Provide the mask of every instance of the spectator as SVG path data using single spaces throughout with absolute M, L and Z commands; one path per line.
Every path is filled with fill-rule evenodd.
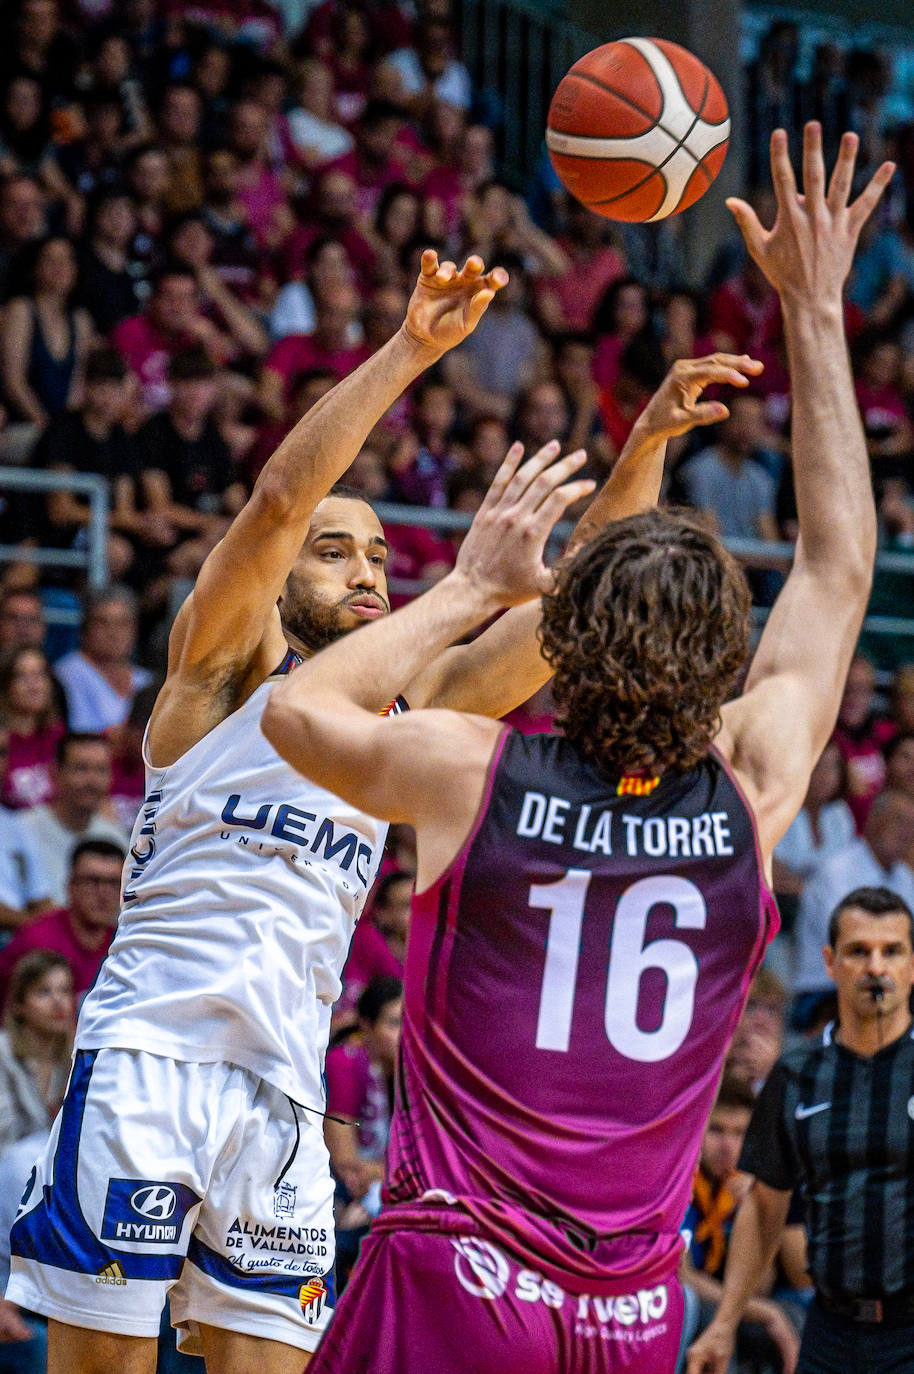
M 683 1225 L 686 1247 L 680 1270 L 680 1279 L 699 1299 L 698 1329 L 705 1328 L 720 1304 L 729 1240 L 737 1208 L 752 1180 L 738 1171 L 737 1167 L 755 1101 L 754 1091 L 744 1083 L 724 1078 L 703 1135 L 699 1165 L 693 1185 L 692 1200 Z M 767 1355 L 779 1353 L 789 1369 L 800 1345 L 795 1329 L 782 1308 L 767 1297 L 771 1282 L 763 1278 L 742 1315 L 749 1326 L 740 1328 L 738 1347 L 740 1359 L 760 1363 Z
M 650 322 L 648 293 L 644 285 L 634 278 L 623 276 L 612 282 L 600 302 L 594 319 L 593 328 L 597 341 L 593 362 L 594 380 L 603 388 L 610 388 L 618 378 L 621 355 L 628 344 L 648 329 Z
M 914 663 L 905 663 L 898 668 L 893 678 L 891 692 L 892 721 L 899 731 L 905 733 L 914 732 Z M 3 643 L 3 603 L 0 601 L 0 644 Z
M 160 241 L 164 226 L 165 200 L 169 185 L 170 165 L 165 150 L 152 144 L 142 144 L 133 151 L 126 164 L 128 184 L 133 201 L 138 226 L 131 247 L 131 257 L 141 268 L 144 277 L 149 276 L 160 264 Z
M 57 713 L 52 677 L 46 657 L 41 650 L 32 648 L 13 648 L 4 651 L 0 659 L 0 714 L 9 728 L 9 756 L 7 776 L 0 797 L 3 805 L 16 809 L 32 807 L 49 799 L 53 794 L 53 769 L 57 744 L 65 731 Z
M 65 958 L 73 972 L 73 990 L 78 1000 L 91 987 L 113 937 L 120 904 L 120 882 L 125 850 L 107 840 L 87 839 L 78 845 L 72 855 L 66 907 L 49 913 L 21 928 L 0 954 L 0 1006 L 4 1002 L 13 969 L 24 955 L 36 950 L 50 950 Z
M 755 1180 L 741 1206 L 732 1231 L 723 1293 L 716 1317 L 689 1353 L 688 1374 L 726 1374 L 747 1296 L 758 1289 L 779 1243 L 794 1191 L 802 1190 L 809 1235 L 809 1270 L 817 1293 L 808 1313 L 797 1369 L 804 1374 L 856 1374 L 910 1366 L 914 1332 L 910 1300 L 914 1271 L 908 1239 L 913 1199 L 907 1149 L 893 1146 L 908 1136 L 907 1104 L 914 1089 L 914 1060 L 909 1003 L 914 975 L 914 918 L 903 900 L 888 889 L 863 887 L 842 895 L 829 922 L 824 965 L 838 992 L 838 1035 L 829 1030 L 821 1044 L 803 1046 L 785 1054 L 773 1069 L 755 1107 L 739 1163 Z
M 616 456 L 615 451 L 606 434 L 600 412 L 601 393 L 593 378 L 594 346 L 589 335 L 570 333 L 557 337 L 553 343 L 555 377 L 564 394 L 569 416 L 566 434 L 566 444 L 570 451 L 581 447 L 587 450 L 589 459 L 589 472 L 601 480 L 609 470 Z
M 331 165 L 315 179 L 308 209 L 303 222 L 291 236 L 284 248 L 285 276 L 293 282 L 307 276 L 311 261 L 310 255 L 318 240 L 334 239 L 341 243 L 356 274 L 360 289 L 366 289 L 373 279 L 378 253 L 368 222 L 357 209 L 357 188 L 353 176 L 339 165 Z
M 763 966 L 753 979 L 747 1002 L 739 1021 L 725 1061 L 725 1076 L 748 1084 L 754 1093 L 759 1092 L 782 1049 L 787 998 L 783 984 L 769 968 Z
M 329 68 L 315 58 L 302 62 L 298 68 L 296 90 L 297 104 L 288 114 L 289 128 L 296 154 L 309 171 L 320 167 L 350 152 L 353 146 L 353 136 L 336 120 L 334 106 L 334 86 L 333 75 Z
M 610 462 L 614 462 L 627 441 L 637 419 L 664 376 L 664 365 L 652 334 L 645 329 L 626 344 L 620 356 L 613 383 L 602 390 L 600 397 L 600 417 L 605 435 L 604 451 Z
M 110 742 L 100 735 L 81 732 L 68 732 L 60 741 L 57 750 L 56 793 L 52 802 L 28 809 L 21 822 L 38 856 L 43 881 L 53 902 L 61 905 L 66 897 L 71 855 L 83 840 L 104 840 L 121 847 L 126 847 L 127 832 L 111 817 L 107 806 L 112 780 L 112 752 Z
M 356 186 L 356 211 L 368 221 L 374 216 L 381 195 L 386 186 L 393 183 L 409 183 L 410 179 L 407 169 L 400 158 L 397 141 L 403 121 L 401 114 L 395 105 L 385 101 L 372 101 L 366 107 L 359 120 L 355 149 L 330 164 L 331 170 L 341 170 L 351 176 Z
M 212 262 L 215 242 L 201 213 L 190 212 L 179 219 L 172 227 L 167 243 L 172 260 L 189 268 L 195 275 L 200 295 L 201 306 L 208 317 L 216 316 L 222 336 L 221 346 L 224 360 L 242 355 L 251 358 L 258 358 L 267 352 L 268 342 L 267 333 L 255 315 L 225 283 Z
M 2 371 L 4 393 L 14 418 L 42 429 L 52 418 L 80 400 L 84 366 L 92 335 L 92 324 L 87 312 L 72 302 L 78 276 L 73 247 L 67 238 L 55 237 L 37 241 L 30 249 L 28 262 L 23 271 L 23 290 L 6 305 L 3 318 Z
M 32 76 L 21 74 L 14 77 L 5 87 L 0 104 L 0 174 L 7 176 L 15 174 L 34 176 L 55 199 L 59 199 L 68 188 L 55 159 L 51 136 L 50 114 L 39 84 Z
M 699 452 L 680 469 L 678 476 L 689 502 L 710 522 L 713 529 L 724 536 L 776 541 L 779 536 L 776 518 L 776 487 L 760 460 L 764 449 L 765 436 L 763 403 L 758 396 L 742 393 L 727 398 L 731 416 L 720 425 L 718 443 Z
M 150 511 L 182 532 L 198 534 L 212 527 L 214 515 L 235 515 L 246 500 L 246 490 L 233 476 L 230 452 L 212 417 L 220 385 L 218 370 L 203 350 L 197 349 L 175 356 L 169 363 L 168 377 L 171 394 L 167 407 L 149 420 L 138 435 L 139 460 L 143 471 L 143 484 Z
M 889 336 L 872 335 L 858 339 L 856 350 L 856 394 L 862 417 L 875 481 L 881 481 L 888 477 L 914 478 L 914 433 L 900 389 L 901 369 L 901 351 L 897 340 Z
M 9 278 L 11 267 L 18 262 L 23 249 L 43 236 L 46 231 L 47 204 L 44 192 L 35 178 L 14 173 L 0 181 L 0 299 L 7 300 L 9 293 Z
M 541 275 L 563 276 L 572 264 L 557 241 L 536 226 L 531 219 L 523 197 L 513 195 L 496 179 L 479 186 L 474 195 L 467 198 L 465 206 L 465 249 L 479 253 L 487 261 L 503 261 L 509 255 L 521 261 L 525 269 L 537 277 Z
M 25 74 L 35 78 L 48 98 L 68 96 L 72 90 L 77 64 L 77 50 L 73 39 L 63 31 L 59 8 L 55 0 L 25 0 L 20 6 L 0 63 L 0 85 L 5 84 L 13 75 Z
M 112 93 L 99 92 L 85 96 L 82 103 L 86 121 L 85 136 L 57 150 L 56 163 L 72 218 L 81 226 L 83 214 L 84 198 L 106 188 L 112 188 L 119 182 L 126 140 L 126 116 L 120 100 Z
M 136 599 L 126 586 L 113 586 L 86 595 L 79 649 L 59 660 L 54 671 L 67 695 L 69 728 L 79 731 L 103 732 L 121 724 L 125 718 L 135 692 L 153 680 L 150 672 L 133 664 L 132 659 L 137 633 Z
M 813 769 L 803 807 L 775 849 L 775 890 L 779 893 L 800 893 L 805 881 L 814 876 L 822 860 L 852 842 L 855 836 L 854 817 L 842 796 L 846 769 L 837 741 L 831 740 Z
M 122 354 L 140 383 L 143 403 L 151 411 L 162 408 L 168 401 L 167 369 L 170 358 L 196 345 L 202 345 L 216 363 L 223 364 L 232 351 L 225 338 L 211 321 L 202 314 L 196 271 L 182 264 L 167 264 L 154 276 L 150 298 L 143 312 L 120 322 L 111 335 L 112 343 Z
M 167 159 L 168 178 L 164 196 L 164 206 L 169 212 L 178 213 L 200 208 L 204 198 L 203 157 L 199 144 L 199 137 L 202 115 L 202 100 L 200 94 L 192 85 L 181 82 L 171 82 L 163 92 L 157 118 L 158 134 Z
M 268 145 L 269 117 L 264 107 L 252 100 L 241 100 L 232 109 L 229 122 L 229 143 L 238 167 L 236 194 L 246 210 L 248 226 L 262 250 L 274 251 L 280 248 L 294 226 L 294 222 L 281 178 L 271 164 Z
M 380 1208 L 380 1185 L 384 1175 L 384 1158 L 388 1142 L 393 1104 L 394 1079 L 403 1013 L 403 984 L 399 978 L 381 977 L 370 982 L 358 999 L 358 1032 L 329 1051 L 326 1062 L 327 1110 L 325 1132 L 332 1172 L 343 1188 L 345 1205 L 338 1216 L 338 1248 L 341 1240 L 339 1231 L 363 1233 Z M 343 1262 L 354 1259 L 354 1246 L 343 1238 Z
M 888 789 L 901 792 L 914 801 L 914 733 L 909 732 L 896 735 L 888 744 L 885 751 L 886 767 L 886 785 Z M 912 830 L 909 853 L 914 853 L 914 830 Z
M 415 882 L 413 873 L 393 869 L 380 878 L 375 889 L 371 912 L 371 919 L 384 938 L 391 952 L 402 968 L 405 963 L 411 916 L 411 901 Z
M 443 373 L 467 413 L 474 418 L 482 414 L 509 419 L 518 393 L 545 373 L 547 365 L 546 349 L 542 337 L 526 310 L 526 274 L 521 259 L 506 258 L 503 263 L 509 273 L 509 283 L 498 292 L 480 323 L 461 348 L 448 354 L 443 361 Z
M 112 812 L 117 822 L 126 833 L 130 834 L 146 793 L 145 770 L 142 748 L 145 731 L 160 685 L 153 683 L 137 691 L 123 726 L 118 730 L 114 742 L 112 761 L 112 780 L 109 799 Z
M 21 817 L 6 806 L 0 805 L 0 935 L 4 936 L 38 915 L 50 905 L 47 881 L 42 874 L 39 856 L 30 837 L 21 824 Z M 9 756 L 9 731 L 5 725 L 0 724 L 0 787 L 5 783 Z
M 282 416 L 292 383 L 301 373 L 318 369 L 331 371 L 337 381 L 348 375 L 369 356 L 367 348 L 354 341 L 360 300 L 352 287 L 340 289 L 331 300 L 316 301 L 316 321 L 313 333 L 309 335 L 290 335 L 276 344 L 264 363 L 259 394 L 260 403 L 265 413 L 274 418 Z
M 297 334 L 313 334 L 316 324 L 315 299 L 332 300 L 340 290 L 347 291 L 356 286 L 356 271 L 345 246 L 340 239 L 320 238 L 313 241 L 304 256 L 304 269 L 308 280 L 289 281 L 280 289 L 270 316 L 269 328 L 271 337 L 276 340 Z
M 240 167 L 237 158 L 229 149 L 219 148 L 207 155 L 205 167 L 206 200 L 202 211 L 203 221 L 212 239 L 213 245 L 210 262 L 225 286 L 246 306 L 255 307 L 265 304 L 266 291 L 272 281 L 272 268 L 265 262 L 249 225 L 245 206 L 239 195 Z
M 413 391 L 413 429 L 406 433 L 392 456 L 389 466 L 395 499 L 419 505 L 441 507 L 447 504 L 446 479 L 456 466 L 449 440 L 456 416 L 454 395 L 447 384 L 431 375 L 423 379 Z
M 854 817 L 858 832 L 862 829 L 872 803 L 884 783 L 885 768 L 882 750 L 892 733 L 892 724 L 878 715 L 875 709 L 875 670 L 868 658 L 859 653 L 853 659 L 849 669 L 834 736 L 845 761 L 847 772 L 845 797 Z
M 424 117 L 436 99 L 468 111 L 472 102 L 472 83 L 466 67 L 453 56 L 453 38 L 449 20 L 430 15 L 420 21 L 414 33 L 413 46 L 398 49 L 386 58 L 378 70 L 378 83 L 388 98 L 402 105 L 414 119 Z
M 356 1024 L 356 1006 L 360 997 L 371 982 L 380 979 L 401 978 L 403 970 L 402 964 L 392 952 L 383 935 L 371 921 L 363 919 L 357 924 L 343 974 L 343 991 L 333 1010 L 333 1034 Z
M 49 1129 L 62 1101 L 69 1071 L 75 1022 L 75 1007 L 72 971 L 65 957 L 50 950 L 34 949 L 21 957 L 11 970 L 4 1014 L 4 1029 L 0 1033 L 0 1150 L 35 1131 Z
M 99 333 L 106 336 L 123 320 L 136 314 L 140 307 L 141 292 L 144 282 L 138 265 L 132 261 L 129 251 L 137 231 L 137 222 L 132 200 L 125 190 L 110 186 L 99 193 L 89 210 L 88 243 L 82 255 L 79 278 L 80 298 L 90 314 Z
M 43 605 L 37 592 L 13 587 L 0 592 L 0 651 L 15 648 L 43 649 L 47 628 Z
M 557 240 L 568 259 L 568 270 L 556 277 L 542 276 L 536 281 L 535 298 L 544 326 L 550 334 L 587 332 L 592 328 L 598 305 L 613 282 L 626 276 L 626 265 L 624 255 L 608 224 L 579 202 L 569 196 L 566 232 Z
M 709 306 L 709 331 L 717 348 L 727 352 L 757 354 L 757 350 L 771 337 L 772 321 L 777 318 L 778 306 L 777 298 L 764 275 L 753 259 L 747 257 L 743 266 L 735 277 L 723 283 L 712 296 Z
M 863 834 L 822 862 L 814 878 L 807 882 L 800 899 L 797 929 L 797 974 L 794 985 L 798 996 L 794 1014 L 795 1024 L 803 1025 L 819 998 L 829 991 L 822 967 L 821 952 L 827 940 L 829 918 L 845 894 L 853 887 L 890 887 L 902 901 L 914 907 L 914 872 L 905 861 L 914 833 L 914 799 L 901 792 L 885 790 L 878 795 L 870 810 Z

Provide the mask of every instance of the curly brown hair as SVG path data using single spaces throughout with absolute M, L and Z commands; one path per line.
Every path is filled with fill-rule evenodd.
M 554 670 L 554 721 L 588 758 L 613 772 L 686 770 L 706 753 L 720 722 L 720 710 L 737 678 L 748 651 L 750 595 L 743 572 L 717 539 L 682 511 L 654 510 L 611 524 L 573 554 L 559 567 L 555 589 L 544 600 L 540 634 L 544 655 Z

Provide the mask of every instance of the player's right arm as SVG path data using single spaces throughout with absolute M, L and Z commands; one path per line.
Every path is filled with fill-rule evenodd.
M 726 1374 L 734 1351 L 737 1328 L 754 1294 L 762 1282 L 775 1254 L 788 1215 L 791 1193 L 772 1188 L 756 1179 L 736 1215 L 728 1249 L 723 1291 L 717 1311 L 711 1323 L 690 1348 L 687 1361 L 687 1374 Z M 792 1368 L 785 1361 L 785 1374 L 792 1374 Z M 787 1353 L 782 1346 L 782 1358 Z
M 507 275 L 501 268 L 487 273 L 480 257 L 471 257 L 461 272 L 429 250 L 422 257 L 422 269 L 402 327 L 387 344 L 319 401 L 297 424 L 268 461 L 246 506 L 204 563 L 192 594 L 176 619 L 169 645 L 168 680 L 153 717 L 150 739 L 154 755 L 164 761 L 181 753 L 225 713 L 225 703 L 244 698 L 243 685 L 251 676 L 261 680 L 276 666 L 285 648 L 275 605 L 303 543 L 314 509 L 353 461 L 371 429 L 406 387 L 436 360 L 470 334 Z M 189 702 L 195 693 L 213 720 L 196 719 Z
M 800 529 L 793 568 L 767 622 L 741 698 L 725 706 L 719 746 L 730 759 L 753 804 L 766 860 L 802 803 L 810 773 L 834 726 L 843 686 L 868 601 L 876 543 L 876 519 L 866 447 L 855 396 L 843 325 L 843 288 L 862 227 L 877 204 L 895 169 L 885 162 L 858 198 L 849 204 L 858 139 L 846 133 L 827 192 L 819 124 L 810 123 L 805 128 L 803 162 L 804 196 L 798 194 L 783 129 L 772 135 L 771 162 L 779 213 L 773 230 L 766 232 L 747 203 L 728 201 L 752 255 L 780 295 L 791 372 L 793 463 Z

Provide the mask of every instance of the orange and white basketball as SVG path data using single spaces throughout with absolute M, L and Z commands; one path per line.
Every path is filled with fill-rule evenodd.
M 730 129 L 727 101 L 714 75 L 693 53 L 667 40 L 635 37 L 608 43 L 591 51 L 574 64 L 559 85 L 550 105 L 546 141 L 552 163 L 563 184 L 576 198 L 603 217 L 627 221 L 659 221 L 686 208 L 701 197 L 719 173 L 727 151 Z

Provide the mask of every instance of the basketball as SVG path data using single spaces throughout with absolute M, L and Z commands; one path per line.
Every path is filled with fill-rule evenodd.
M 699 199 L 718 175 L 727 151 L 730 129 L 727 100 L 715 76 L 693 53 L 667 40 L 635 37 L 607 43 L 586 54 L 574 64 L 558 86 L 549 109 L 546 142 L 553 168 L 568 191 L 594 212 L 610 219 L 639 222 L 658 221 L 683 210 Z

